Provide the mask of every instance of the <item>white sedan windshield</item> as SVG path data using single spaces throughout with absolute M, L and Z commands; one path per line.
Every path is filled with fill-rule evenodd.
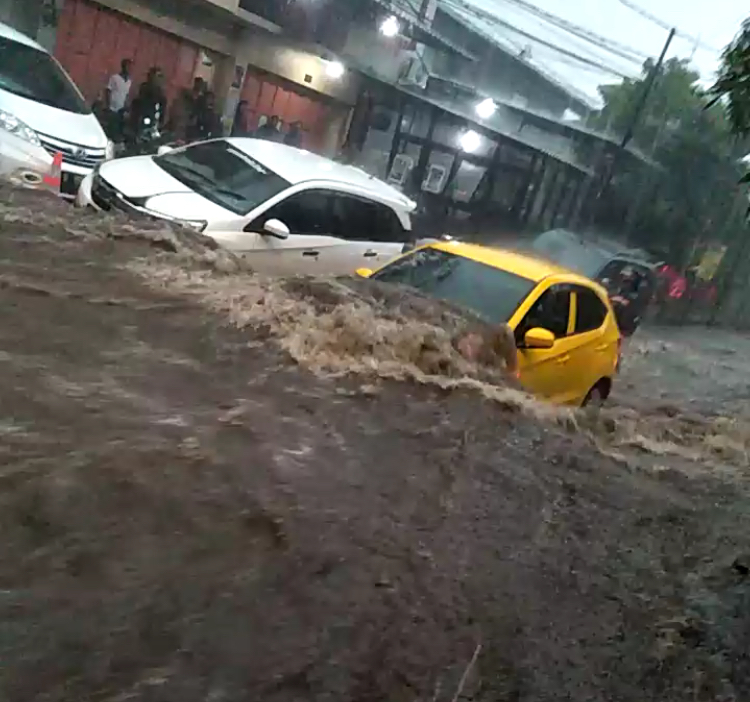
M 224 140 L 216 140 L 196 144 L 154 157 L 154 162 L 173 177 L 206 199 L 239 215 L 245 215 L 257 206 L 290 186 L 288 182 Z

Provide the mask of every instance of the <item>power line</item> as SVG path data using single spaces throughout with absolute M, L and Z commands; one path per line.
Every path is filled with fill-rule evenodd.
M 460 3 L 466 11 L 478 18 L 493 24 L 501 26 L 510 31 L 525 37 L 535 43 L 555 51 L 560 54 L 576 61 L 584 65 L 594 67 L 600 69 L 604 66 L 602 63 L 588 57 L 583 56 L 575 52 L 543 39 L 512 24 L 492 14 L 474 7 L 470 8 L 465 6 L 461 1 Z M 622 78 L 632 78 L 632 76 L 618 69 L 611 67 L 607 67 L 607 72 Z
M 575 37 L 571 37 L 566 31 L 557 27 L 550 27 L 545 24 L 544 31 L 549 41 L 553 41 L 561 43 L 566 49 L 576 52 L 597 63 L 600 68 L 608 73 L 613 73 L 619 75 L 624 73 L 629 76 L 637 74 L 641 72 L 635 68 L 635 62 L 627 66 L 622 65 L 616 60 L 611 62 L 610 57 L 602 55 L 602 52 L 597 51 L 595 47 L 584 45 Z M 543 50 L 546 47 L 538 47 Z M 570 61 L 572 65 L 576 61 Z M 560 56 L 558 60 L 564 58 Z M 564 62 L 568 62 L 567 58 Z
M 548 41 L 539 38 L 530 33 L 515 26 L 510 23 L 497 19 L 496 23 L 515 33 L 525 37 L 533 42 L 549 49 L 553 50 L 563 56 L 573 59 L 579 63 L 588 66 L 598 68 L 602 68 L 603 64 L 595 60 L 588 58 Z M 622 78 L 628 78 L 633 77 L 621 71 L 613 68 L 607 67 L 607 71 Z
M 672 29 L 673 25 L 655 16 L 631 0 L 618 0 L 622 5 L 661 28 L 668 31 Z M 677 29 L 676 36 L 689 41 L 696 46 L 717 54 L 722 50 L 701 41 L 699 37 Z
M 617 55 L 622 58 L 642 65 L 650 56 L 634 48 L 598 34 L 581 26 L 548 12 L 525 0 L 502 0 L 505 2 L 516 6 L 575 36 L 584 40 L 610 53 Z
M 639 52 L 631 47 L 618 43 L 550 13 L 542 10 L 526 0 L 503 0 L 517 7 L 556 27 L 585 41 L 596 46 L 606 52 L 611 53 L 631 62 L 638 64 L 639 68 L 649 58 L 647 54 Z M 458 11 L 475 15 L 490 23 L 497 23 L 500 19 L 497 15 L 470 4 L 463 0 L 447 0 Z
M 579 70 L 595 73 L 605 74 L 622 78 L 634 78 L 630 75 L 627 75 L 618 68 L 601 62 L 592 61 L 590 64 L 583 64 L 576 60 L 565 56 L 556 55 L 548 59 L 556 63 L 573 67 Z M 557 54 L 556 50 L 550 49 L 546 47 L 539 47 L 541 51 L 548 51 L 552 54 Z

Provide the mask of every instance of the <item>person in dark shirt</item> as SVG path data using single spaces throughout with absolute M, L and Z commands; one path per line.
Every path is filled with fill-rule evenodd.
M 136 134 L 144 127 L 146 118 L 152 120 L 152 126 L 162 130 L 166 122 L 167 100 L 163 85 L 163 74 L 160 68 L 154 66 L 149 70 L 146 80 L 141 84 L 138 93 L 131 106 L 131 122 L 133 130 Z
M 631 268 L 625 268 L 621 274 L 616 288 L 610 292 L 610 297 L 617 322 L 623 336 L 628 337 L 632 336 L 640 324 L 641 316 L 648 301 L 644 283 L 646 278 Z
M 192 88 L 186 88 L 182 90 L 174 104 L 170 117 L 170 129 L 182 140 L 189 143 L 200 138 L 200 131 L 198 123 L 198 118 L 204 96 L 207 91 L 206 81 L 200 77 L 195 77 Z
M 298 121 L 296 121 L 291 124 L 288 132 L 284 137 L 283 142 L 288 145 L 300 148 L 302 145 L 302 124 Z
M 248 104 L 246 100 L 241 100 L 238 104 L 235 113 L 231 132 L 231 136 L 236 137 L 242 137 L 249 136 L 248 123 Z
M 271 141 L 282 141 L 282 136 L 279 130 L 280 118 L 276 115 L 274 115 L 269 118 L 267 122 L 256 131 L 255 138 L 264 139 Z
M 223 126 L 220 118 L 216 111 L 215 96 L 213 92 L 207 91 L 200 102 L 197 105 L 197 111 L 196 120 L 199 139 L 209 139 L 223 136 Z

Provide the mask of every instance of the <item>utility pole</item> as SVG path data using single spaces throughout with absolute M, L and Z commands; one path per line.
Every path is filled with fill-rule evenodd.
M 661 71 L 665 58 L 667 52 L 676 33 L 676 29 L 672 28 L 670 31 L 661 53 L 657 61 L 652 67 L 645 82 L 638 102 L 634 110 L 627 128 L 623 136 L 616 155 L 624 150 L 632 139 L 641 115 L 658 76 Z
M 610 184 L 618 159 L 628 146 L 633 137 L 641 116 L 656 80 L 663 66 L 666 55 L 676 34 L 676 29 L 672 27 L 670 31 L 657 61 L 651 68 L 644 82 L 642 90 L 619 144 L 612 158 L 607 158 L 609 149 L 605 145 L 601 150 L 598 161 L 593 169 L 587 184 L 583 189 L 580 201 L 577 206 L 574 221 L 574 226 L 578 223 L 584 202 L 599 172 L 603 173 L 600 186 L 596 196 L 596 202 L 600 201 Z M 595 216 L 596 206 L 589 209 L 589 217 Z

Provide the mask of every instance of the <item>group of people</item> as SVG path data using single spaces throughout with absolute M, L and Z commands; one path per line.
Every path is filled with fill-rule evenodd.
M 164 75 L 160 67 L 152 67 L 131 100 L 130 96 L 133 88 L 131 75 L 132 61 L 124 58 L 119 72 L 111 76 L 106 87 L 101 113 L 103 125 L 115 142 L 125 140 L 129 134 L 137 133 L 145 122 L 161 130 L 168 130 L 177 140 L 192 141 L 219 136 L 223 131 L 221 120 L 216 111 L 215 96 L 209 89 L 204 79 L 196 76 L 192 88 L 183 90 L 173 104 L 169 105 L 164 86 Z
M 286 132 L 282 131 L 282 124 L 279 115 L 273 115 L 269 118 L 254 131 L 248 128 L 249 117 L 248 102 L 242 99 L 236 109 L 231 136 L 249 136 L 270 141 L 280 142 L 291 146 L 302 147 L 303 125 L 298 120 L 290 124 Z
M 190 142 L 223 135 L 223 124 L 217 112 L 215 96 L 203 78 L 196 76 L 192 88 L 183 90 L 169 106 L 164 86 L 164 75 L 159 67 L 152 67 L 132 98 L 133 86 L 131 72 L 133 62 L 129 59 L 123 59 L 120 71 L 109 78 L 103 100 L 97 105 L 100 118 L 105 129 L 115 142 L 127 141 L 128 137 L 138 133 L 145 122 L 161 131 L 168 131 L 175 140 Z M 285 132 L 278 115 L 273 115 L 255 130 L 249 129 L 249 107 L 247 101 L 241 100 L 237 106 L 231 136 L 248 136 L 279 142 L 298 147 L 302 146 L 303 127 L 301 122 L 293 122 Z

